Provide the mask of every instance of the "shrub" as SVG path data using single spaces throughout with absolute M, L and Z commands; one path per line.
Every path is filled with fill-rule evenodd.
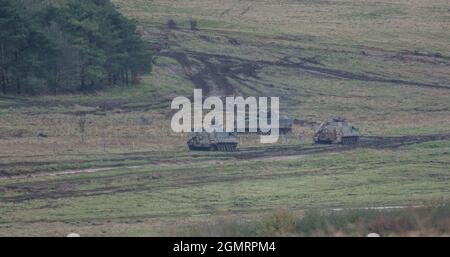
M 277 210 L 276 212 L 268 216 L 264 217 L 257 227 L 257 234 L 264 236 L 276 236 L 293 234 L 295 232 L 296 228 L 297 219 L 295 218 L 293 214 L 286 210 Z

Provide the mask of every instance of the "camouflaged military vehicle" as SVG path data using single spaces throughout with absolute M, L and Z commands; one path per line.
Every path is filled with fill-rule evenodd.
M 294 121 L 290 118 L 286 116 L 281 116 L 279 120 L 279 130 L 280 134 L 288 134 L 292 132 L 293 122 Z
M 214 132 L 210 133 L 206 132 L 194 132 L 189 134 L 187 143 L 190 150 L 193 151 L 214 151 L 233 152 L 238 150 L 238 141 L 235 133 L 219 132 Z
M 286 116 L 281 116 L 279 119 L 279 133 L 282 135 L 288 134 L 292 132 L 293 126 L 293 120 L 290 118 Z M 251 134 L 249 126 L 249 121 L 248 117 L 246 117 L 245 124 L 245 129 L 239 129 L 235 121 L 235 130 L 239 133 L 247 134 Z M 259 126 L 259 115 L 258 113 L 257 122 L 258 127 L 256 132 L 253 132 L 259 134 L 264 134 L 261 130 Z M 270 111 L 267 116 L 268 122 L 270 125 L 271 123 L 271 116 Z
M 316 132 L 314 136 L 314 142 L 317 144 L 334 144 L 353 145 L 358 143 L 359 139 L 359 129 L 349 122 L 344 118 L 331 118 L 320 125 Z

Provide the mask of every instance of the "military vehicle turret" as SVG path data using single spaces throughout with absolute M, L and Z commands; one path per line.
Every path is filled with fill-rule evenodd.
M 238 140 L 235 133 L 220 132 L 214 132 L 210 133 L 206 132 L 194 132 L 189 134 L 187 143 L 190 150 L 193 151 L 214 151 L 233 152 L 238 150 Z
M 332 118 L 322 123 L 316 131 L 314 137 L 314 142 L 317 144 L 334 144 L 353 145 L 358 143 L 359 139 L 359 129 L 349 122 L 344 118 Z

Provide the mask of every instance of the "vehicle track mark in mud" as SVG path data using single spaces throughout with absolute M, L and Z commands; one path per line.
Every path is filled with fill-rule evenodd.
M 277 61 L 259 60 L 253 60 L 240 57 L 222 54 L 217 54 L 181 49 L 171 51 L 169 47 L 162 49 L 157 47 L 162 41 L 169 45 L 166 34 L 161 34 L 159 39 L 154 41 L 159 55 L 174 58 L 184 67 L 185 73 L 197 88 L 202 88 L 206 95 L 212 95 L 221 96 L 238 94 L 243 92 L 242 88 L 247 88 L 258 94 L 264 95 L 264 91 L 259 88 L 266 86 L 258 74 L 264 67 L 279 67 L 296 69 L 322 78 L 352 80 L 385 83 L 426 88 L 445 89 L 449 91 L 450 87 L 439 82 L 429 83 L 399 78 L 368 72 L 355 73 L 351 71 L 341 70 L 325 66 L 318 57 L 306 57 L 295 54 L 286 54 Z M 201 31 L 212 33 L 233 45 L 247 45 L 263 49 L 267 47 L 271 48 L 275 46 L 289 51 L 293 50 L 310 52 L 347 54 L 360 56 L 360 58 L 376 58 L 382 61 L 392 60 L 403 63 L 422 63 L 443 66 L 450 66 L 450 57 L 439 53 L 412 51 L 408 50 L 396 51 L 359 45 L 335 45 L 321 44 L 322 46 L 305 47 L 299 46 L 297 42 L 311 42 L 318 39 L 309 35 L 294 36 L 290 35 L 275 37 L 275 39 L 287 41 L 296 44 L 287 46 L 278 42 L 272 42 L 273 38 L 258 35 L 258 40 L 252 39 L 248 40 L 245 34 L 212 29 L 205 29 Z M 211 38 L 201 34 L 197 39 L 213 43 Z M 252 77 L 258 79 L 251 82 L 244 77 Z M 186 29 L 182 31 L 187 34 L 192 34 L 191 30 Z M 166 31 L 164 27 L 155 26 L 162 31 Z M 250 85 L 257 82 L 258 86 Z M 271 43 L 265 43 L 269 38 Z
M 239 92 L 239 88 L 233 85 L 230 81 L 231 79 L 244 86 L 256 91 L 256 88 L 249 85 L 249 81 L 241 77 L 260 79 L 258 73 L 265 67 L 271 66 L 298 69 L 313 75 L 334 79 L 343 79 L 394 84 L 429 88 L 444 89 L 450 90 L 447 86 L 383 77 L 372 74 L 361 74 L 340 70 L 325 67 L 315 60 L 304 60 L 297 58 L 300 62 L 293 62 L 290 57 L 285 57 L 277 61 L 253 60 L 218 54 L 212 54 L 189 51 L 184 52 L 173 52 L 161 53 L 161 55 L 176 59 L 183 67 L 187 76 L 188 76 L 197 88 L 201 88 L 208 95 L 213 93 L 217 95 L 231 95 Z M 199 70 L 196 72 L 192 71 Z
M 292 172 L 288 173 L 264 174 L 251 174 L 245 175 L 239 174 L 235 174 L 219 176 L 206 173 L 200 176 L 192 176 L 184 177 L 183 175 L 171 176 L 170 171 L 162 176 L 158 174 L 150 173 L 132 173 L 95 178 L 64 179 L 51 182 L 46 181 L 40 182 L 19 182 L 0 187 L 1 191 L 13 190 L 20 195 L 7 197 L 0 198 L 0 202 L 20 202 L 37 199 L 54 199 L 70 197 L 91 196 L 118 193 L 149 191 L 160 190 L 166 188 L 171 188 L 205 184 L 212 183 L 258 179 L 270 179 L 274 177 L 285 176 L 302 176 L 308 173 L 306 171 L 298 173 Z M 320 147 L 288 146 L 276 146 L 263 149 L 253 148 L 244 149 L 241 153 L 233 154 L 229 154 L 230 160 L 249 160 L 261 158 L 287 156 L 295 156 L 339 152 L 353 150 L 359 148 L 384 149 L 396 149 L 403 146 L 433 141 L 444 140 L 450 140 L 450 134 L 437 134 L 436 135 L 389 137 L 364 137 L 358 145 L 354 146 L 347 146 L 333 145 Z M 107 185 L 109 180 L 126 179 L 128 182 L 134 180 L 138 182 L 132 185 L 120 186 L 108 186 L 86 190 L 77 190 L 73 189 L 73 184 L 80 185 L 87 184 L 96 179 L 99 179 Z M 163 180 L 162 184 L 155 183 L 153 182 Z
M 309 73 L 316 74 L 326 77 L 332 77 L 340 79 L 355 80 L 373 82 L 387 83 L 394 84 L 414 86 L 420 87 L 442 89 L 446 89 L 450 90 L 450 87 L 440 85 L 417 82 L 398 79 L 385 78 L 381 77 L 373 76 L 362 74 L 358 74 L 350 72 L 328 68 L 323 67 L 311 66 L 300 63 L 278 62 L 273 65 L 291 68 L 298 68 L 304 71 Z
M 76 160 L 70 161 L 66 160 L 62 162 L 18 162 L 3 164 L 3 168 L 0 171 L 0 181 L 11 179 L 23 179 L 27 178 L 51 176 L 71 175 L 83 173 L 93 173 L 115 169 L 122 168 L 141 168 L 149 166 L 154 167 L 169 165 L 174 165 L 193 164 L 198 162 L 205 163 L 209 161 L 205 160 L 181 160 L 173 161 L 173 153 L 168 153 L 168 156 L 162 156 L 153 152 L 141 152 L 139 153 L 132 153 L 138 155 L 130 157 L 131 153 L 127 153 L 123 154 L 123 157 L 104 159 L 84 160 Z M 56 172 L 48 172 L 49 168 L 46 166 L 49 165 L 68 164 L 66 163 L 90 163 L 92 168 L 73 170 L 68 170 Z M 20 175 L 13 175 L 6 172 L 9 169 L 13 167 L 32 167 L 34 166 L 41 166 L 41 169 L 37 169 L 31 172 L 27 172 Z M 126 163 L 131 160 L 144 161 L 145 165 L 133 165 Z M 109 161 L 118 162 L 113 165 L 95 165 L 99 162 L 111 162 Z M 183 158 L 181 155 L 176 158 Z M 184 156 L 184 158 L 188 158 L 190 156 Z
M 450 134 L 436 134 L 438 135 L 414 136 L 388 137 L 363 137 L 359 143 L 354 146 L 332 145 L 321 147 L 304 147 L 300 146 L 280 147 L 275 147 L 264 149 L 266 150 L 251 152 L 244 152 L 234 157 L 237 159 L 247 159 L 267 157 L 285 156 L 294 155 L 305 155 L 325 153 L 329 153 L 347 151 L 359 148 L 382 149 L 392 149 L 394 150 L 400 147 L 409 145 L 442 140 L 450 140 Z
M 229 81 L 231 79 L 241 84 L 245 84 L 246 79 L 241 78 L 242 75 L 249 77 L 258 78 L 257 71 L 262 68 L 259 64 L 241 60 L 227 56 L 214 55 L 190 52 L 169 52 L 167 53 L 161 53 L 161 55 L 173 58 L 179 62 L 183 66 L 185 73 L 190 79 L 196 87 L 202 89 L 204 94 L 209 95 L 213 94 L 218 95 L 232 95 L 238 92 L 238 89 Z
M 330 145 L 314 146 L 271 146 L 263 148 L 255 147 L 244 148 L 238 153 L 229 153 L 223 154 L 219 153 L 215 153 L 217 158 L 221 160 L 247 160 L 270 157 L 286 156 L 305 155 L 345 151 L 357 148 L 388 149 L 394 149 L 401 146 L 439 140 L 450 140 L 450 134 L 443 134 L 439 135 L 415 136 L 391 137 L 363 137 L 357 146 Z M 137 153 L 125 153 L 122 157 L 103 159 L 100 161 L 116 161 L 120 163 L 114 165 L 104 166 L 98 166 L 90 168 L 75 170 L 66 170 L 58 172 L 44 172 L 46 165 L 57 165 L 57 162 L 22 162 L 2 164 L 3 169 L 19 166 L 38 166 L 42 165 L 42 171 L 37 170 L 20 175 L 0 174 L 0 180 L 19 179 L 50 176 L 70 175 L 84 173 L 93 173 L 121 168 L 139 168 L 163 166 L 169 162 L 174 165 L 197 164 L 201 164 L 211 162 L 211 160 L 201 160 L 202 157 L 212 158 L 207 155 L 192 156 L 188 154 L 177 157 L 181 159 L 174 162 L 170 161 L 171 157 L 165 157 L 159 153 L 155 155 L 155 152 L 139 152 Z M 143 165 L 132 165 L 119 162 L 131 160 L 148 161 Z M 94 165 L 101 160 L 95 159 L 82 162 L 89 162 Z M 74 160 L 69 163 L 79 163 L 79 160 Z M 68 161 L 63 162 L 68 164 Z
M 149 178 L 148 174 L 139 176 L 134 179 L 139 183 L 123 186 L 108 186 L 92 189 L 78 190 L 74 189 L 75 185 L 72 181 L 64 181 L 51 184 L 43 182 L 35 183 L 29 183 L 17 184 L 7 187 L 7 189 L 22 193 L 21 195 L 0 198 L 0 202 L 21 202 L 39 199 L 55 199 L 76 197 L 97 196 L 120 193 L 141 192 L 157 192 L 165 189 L 178 188 L 182 188 L 194 186 L 199 186 L 213 183 L 234 182 L 252 180 L 260 180 L 284 177 L 294 177 L 303 176 L 316 171 L 304 171 L 300 172 L 293 172 L 269 174 L 260 174 L 256 175 L 252 174 L 247 175 L 237 174 L 220 176 L 214 175 L 208 175 L 205 173 L 201 176 L 192 176 L 188 177 L 182 176 L 166 177 L 163 184 L 151 183 L 163 178 L 156 179 L 154 178 Z M 90 182 L 83 181 L 84 183 L 76 182 L 76 187 Z M 108 181 L 103 181 L 106 185 Z

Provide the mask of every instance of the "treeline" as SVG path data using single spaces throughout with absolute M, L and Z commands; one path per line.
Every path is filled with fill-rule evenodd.
M 109 0 L 0 0 L 0 91 L 4 94 L 28 94 L 82 92 L 95 90 L 116 85 L 130 85 L 137 82 L 140 75 L 151 71 L 153 58 L 150 49 L 137 32 L 136 24 L 132 21 L 120 14 Z

